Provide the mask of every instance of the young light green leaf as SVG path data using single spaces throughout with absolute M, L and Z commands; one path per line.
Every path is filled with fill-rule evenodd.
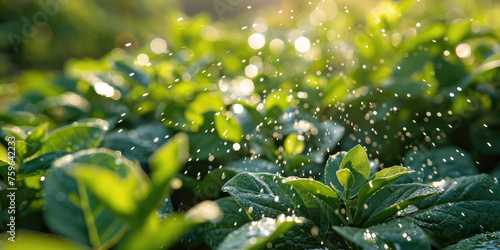
M 324 183 L 328 186 L 333 188 L 338 193 L 340 193 L 344 191 L 344 187 L 342 185 L 339 181 L 337 176 L 336 173 L 340 168 L 341 164 L 347 153 L 347 152 L 343 151 L 331 156 L 330 157 L 327 162 L 325 168 L 325 178 Z
M 336 173 L 339 181 L 344 188 L 345 189 L 350 189 L 353 185 L 355 182 L 354 176 L 353 175 L 349 169 L 345 168 L 340 170 Z
M 383 222 L 391 216 L 395 214 L 399 211 L 416 202 L 443 191 L 442 189 L 417 183 L 410 184 L 393 184 L 386 186 L 366 200 L 366 203 L 368 207 L 364 212 L 364 222 L 363 227 L 368 227 Z
M 359 189 L 366 181 L 370 176 L 370 164 L 365 150 L 361 145 L 357 145 L 357 146 L 351 149 L 345 156 L 339 168 L 339 170 L 345 169 L 349 169 L 354 177 L 354 183 L 352 189 L 355 194 Z
M 229 234 L 222 242 L 217 249 L 221 250 L 228 249 L 262 249 L 269 243 L 271 243 L 283 234 L 289 231 L 292 227 L 296 225 L 298 218 L 294 218 L 281 215 L 277 219 L 263 218 L 258 221 L 253 221 L 246 224 Z
M 151 178 L 154 186 L 157 187 L 164 187 L 166 182 L 176 173 L 177 173 L 187 160 L 189 156 L 188 150 L 189 146 L 187 134 L 183 133 L 179 133 L 174 136 L 165 144 L 161 147 L 150 157 L 149 162 L 153 173 Z
M 404 217 L 411 222 L 416 224 L 423 228 L 435 241 L 437 247 L 441 247 L 467 237 L 486 231 L 500 231 L 500 187 L 497 180 L 486 174 L 470 176 L 451 179 L 447 179 L 432 183 L 432 185 L 445 189 L 443 193 L 432 196 L 420 202 L 415 204 L 419 210 Z
M 227 116 L 220 113 L 219 115 L 215 114 L 214 115 L 215 128 L 216 128 L 218 134 L 221 139 L 237 143 L 241 142 L 241 141 L 243 137 L 243 131 L 241 127 L 236 120 L 232 118 L 228 118 Z
M 160 221 L 160 219 L 154 214 L 149 214 L 141 229 L 133 228 L 129 237 L 124 237 L 117 249 L 128 249 L 132 250 L 139 249 L 158 249 L 163 248 L 168 249 L 175 244 L 191 229 L 202 223 L 216 220 L 220 217 L 222 212 L 216 202 L 206 200 L 198 204 L 189 210 L 185 214 L 179 213 L 172 213 L 165 219 Z
M 241 173 L 234 177 L 226 183 L 222 189 L 230 194 L 247 210 L 252 218 L 271 217 L 276 217 L 282 214 L 299 216 L 307 218 L 313 221 L 317 226 L 321 232 L 326 232 L 328 228 L 328 219 L 324 211 L 323 205 L 314 197 L 303 189 L 291 187 L 283 182 L 283 178 L 277 175 L 256 173 Z
M 418 226 L 403 220 L 396 219 L 384 224 L 380 224 L 366 228 L 346 227 L 334 226 L 333 229 L 342 236 L 363 249 L 371 249 L 375 250 L 380 249 L 431 249 L 430 242 L 424 231 Z
M 328 205 L 335 211 L 336 209 L 340 209 L 340 201 L 338 196 L 333 190 L 322 183 L 312 179 L 296 178 L 293 177 L 291 178 L 284 179 L 284 183 L 298 187 L 303 189 L 313 195 L 325 202 Z
M 127 217 L 133 216 L 137 209 L 138 201 L 144 198 L 146 194 L 146 190 L 140 190 L 142 184 L 138 184 L 137 176 L 129 175 L 122 176 L 117 173 L 121 169 L 109 169 L 93 164 L 84 164 L 76 163 L 72 172 L 72 176 L 79 181 L 98 199 L 112 210 L 115 214 Z
M 54 249 L 77 250 L 87 249 L 85 246 L 61 237 L 57 235 L 53 235 L 45 233 L 41 233 L 32 231 L 21 231 L 16 233 L 15 238 L 15 242 L 8 241 L 2 242 L 2 248 L 5 249 L 14 250 L 37 249 L 43 250 Z M 2 233 L 0 236 L 5 239 L 12 237 L 6 233 Z
M 48 123 L 45 123 L 31 130 L 25 141 L 28 147 L 29 155 L 32 155 L 39 150 L 41 145 L 45 142 L 48 131 Z
M 62 127 L 52 132 L 40 149 L 40 155 L 50 151 L 63 150 L 72 152 L 84 149 L 88 149 L 97 147 L 103 139 L 109 125 L 105 120 L 97 119 L 91 119 L 88 121 L 82 122 L 67 126 Z
M 361 207 L 368 198 L 382 188 L 387 185 L 393 182 L 399 178 L 403 176 L 413 172 L 413 171 L 401 166 L 393 166 L 395 167 L 386 168 L 376 173 L 368 179 L 368 182 L 362 186 L 358 193 L 357 199 L 358 203 L 358 207 Z
M 297 133 L 293 133 L 289 135 L 288 135 L 284 141 L 284 146 L 285 152 L 292 156 L 297 155 L 303 152 L 305 147 L 305 145 L 304 141 L 299 139 L 299 135 Z

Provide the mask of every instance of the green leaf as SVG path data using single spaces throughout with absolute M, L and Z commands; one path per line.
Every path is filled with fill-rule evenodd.
M 473 175 L 478 173 L 472 158 L 466 151 L 460 148 L 449 146 L 450 147 L 436 148 L 429 150 L 424 148 L 420 148 L 416 151 L 408 151 L 405 155 L 404 165 L 409 167 L 416 172 L 408 175 L 413 181 L 426 183 L 437 180 L 440 180 L 446 177 L 451 177 L 453 178 L 468 175 Z
M 354 184 L 355 180 L 353 175 L 349 169 L 342 169 L 338 171 L 337 172 L 337 177 L 342 186 L 346 189 L 350 189 Z
M 205 197 L 209 199 L 219 197 L 221 190 L 222 186 L 228 181 L 236 175 L 243 172 L 262 173 L 267 173 L 276 174 L 281 172 L 282 168 L 271 162 L 259 158 L 253 159 L 244 159 L 232 162 L 224 166 L 220 169 L 213 171 L 206 175 L 201 182 L 198 182 L 198 195 Z
M 350 150 L 345 156 L 339 168 L 339 170 L 345 169 L 349 169 L 353 176 L 354 176 L 353 193 L 356 193 L 359 189 L 366 181 L 370 176 L 370 164 L 365 150 L 361 145 L 357 145 L 357 146 Z
M 97 147 L 103 139 L 109 125 L 105 120 L 97 119 L 91 119 L 88 121 L 82 122 L 67 126 L 62 127 L 52 132 L 43 145 L 40 150 L 40 155 L 50 151 L 63 150 L 72 152 L 84 149 L 88 149 Z
M 8 241 L 7 239 L 12 236 L 6 233 L 0 234 L 0 237 L 6 241 L 2 243 L 2 249 L 17 250 L 33 249 L 46 250 L 56 249 L 79 250 L 86 249 L 86 247 L 82 245 L 60 237 L 55 235 L 49 235 L 45 233 L 41 233 L 28 231 L 17 231 L 15 237 L 15 242 Z
M 328 219 L 320 202 L 305 190 L 295 187 L 291 187 L 283 182 L 283 178 L 277 175 L 267 174 L 241 173 L 229 180 L 223 187 L 223 191 L 227 192 L 237 200 L 248 212 L 252 218 L 271 217 L 277 217 L 282 214 L 299 216 L 307 218 L 311 220 L 317 225 L 321 232 L 326 232 L 328 225 Z
M 296 178 L 292 177 L 290 178 L 284 179 L 284 183 L 295 186 L 301 188 L 306 191 L 320 199 L 330 206 L 333 210 L 340 209 L 340 201 L 338 195 L 331 189 L 322 183 L 312 179 Z
M 68 238 L 96 248 L 109 248 L 114 245 L 129 228 L 126 221 L 114 213 L 118 205 L 113 203 L 118 201 L 112 197 L 115 191 L 119 191 L 120 196 L 125 189 L 131 193 L 126 198 L 133 197 L 138 200 L 145 196 L 150 187 L 142 170 L 136 165 L 112 151 L 104 149 L 91 149 L 64 156 L 53 163 L 52 170 L 46 175 L 46 179 L 43 183 L 44 203 L 44 219 L 50 229 Z M 93 175 L 97 169 L 104 170 L 100 174 L 106 171 L 106 176 L 119 179 L 134 180 L 126 182 L 132 186 L 124 187 L 120 185 L 112 187 L 108 184 L 115 184 L 115 180 L 108 182 L 97 174 Z M 80 175 L 78 180 L 73 177 L 86 170 L 89 166 L 91 171 L 85 176 Z M 91 181 L 92 176 L 103 183 Z M 134 202 L 130 200 L 129 204 Z
M 469 133 L 470 138 L 473 146 L 479 151 L 483 154 L 496 155 L 500 154 L 500 131 L 496 128 L 500 127 L 500 122 L 496 122 L 496 124 L 489 124 L 489 128 L 485 128 L 482 124 L 486 123 L 475 124 L 470 126 Z
M 168 216 L 174 212 L 174 208 L 172 202 L 172 201 L 169 195 L 165 195 L 162 200 L 156 211 L 156 215 L 162 220 L 168 218 Z
M 325 180 L 324 180 L 326 185 L 331 187 L 338 193 L 340 193 L 344 191 L 344 187 L 342 185 L 339 181 L 337 176 L 336 173 L 340 168 L 341 164 L 347 153 L 348 152 L 342 151 L 332 156 L 331 155 L 327 162 L 325 168 Z
M 215 127 L 220 138 L 229 141 L 237 143 L 241 142 L 242 139 L 244 134 L 242 129 L 241 127 L 236 120 L 232 118 L 228 118 L 227 116 L 220 113 L 218 114 L 220 115 L 214 114 L 214 119 Z
M 144 86 L 147 87 L 149 86 L 151 82 L 151 78 L 147 73 L 140 69 L 135 67 L 133 68 L 122 61 L 115 61 L 113 67 L 119 71 L 123 72 L 124 74 L 133 79 Z M 133 73 L 133 75 L 130 74 Z
M 234 171 L 236 173 L 248 172 L 259 173 L 270 173 L 274 174 L 281 173 L 282 168 L 275 164 L 266 160 L 260 158 L 256 158 L 252 159 L 248 158 L 242 160 L 234 161 L 223 167 L 223 169 L 226 169 Z
M 275 219 L 267 218 L 263 218 L 258 221 L 253 221 L 246 224 L 229 234 L 222 242 L 217 249 L 261 249 L 267 246 L 283 234 L 289 231 L 296 223 L 297 218 L 287 217 L 283 215 Z
M 359 191 L 357 196 L 358 204 L 358 208 L 371 196 L 379 190 L 385 186 L 393 182 L 399 178 L 403 176 L 413 172 L 413 171 L 401 166 L 393 166 L 395 167 L 386 168 L 376 173 L 368 179 L 368 183 L 364 184 Z
M 431 249 L 429 240 L 424 231 L 418 226 L 403 220 L 396 219 L 383 224 L 380 224 L 366 228 L 345 227 L 335 226 L 332 228 L 346 239 L 354 243 L 358 246 L 364 249 Z
M 48 131 L 48 123 L 45 123 L 35 128 L 30 131 L 28 136 L 27 136 L 25 141 L 28 147 L 28 155 L 30 156 L 32 155 L 39 150 L 41 145 L 43 144 L 46 139 L 46 138 Z
M 76 163 L 72 173 L 73 177 L 79 181 L 98 199 L 116 214 L 127 217 L 131 217 L 136 213 L 138 201 L 142 200 L 145 196 L 148 189 L 145 180 L 138 179 L 138 176 L 130 175 L 126 175 L 124 176 L 116 173 L 125 170 L 119 168 L 113 169 L 109 169 L 98 165 L 90 164 L 84 164 Z
M 15 161 L 20 164 L 28 157 L 30 156 L 29 153 L 30 153 L 28 147 L 27 143 L 24 141 L 23 141 L 16 139 L 15 142 Z
M 328 120 L 317 124 L 318 133 L 314 136 L 308 141 L 306 141 L 306 148 L 311 148 L 314 150 L 310 154 L 313 159 L 317 162 L 323 163 L 325 156 L 333 150 L 337 146 L 339 142 L 342 138 L 345 132 L 345 128 L 333 121 Z
M 156 215 L 152 214 L 149 215 L 140 230 L 136 230 L 130 237 L 124 237 L 124 240 L 120 242 L 119 249 L 128 249 L 132 250 L 139 249 L 158 249 L 162 248 L 169 249 L 175 244 L 191 229 L 202 223 L 215 220 L 219 218 L 222 212 L 217 204 L 212 201 L 203 201 L 189 210 L 184 214 L 180 213 L 172 213 L 165 219 L 161 221 Z
M 297 133 L 293 133 L 289 135 L 285 138 L 284 145 L 285 152 L 291 156 L 297 155 L 303 152 L 305 147 L 305 145 L 304 141 L 299 139 L 299 135 Z
M 118 131 L 108 132 L 100 146 L 121 151 L 123 155 L 130 160 L 138 159 L 142 164 L 146 164 L 153 152 L 166 142 L 169 137 L 173 135 L 163 124 L 153 123 L 148 124 L 143 124 L 137 127 L 136 126 L 133 130 L 121 129 L 119 133 Z
M 50 151 L 33 159 L 29 161 L 25 162 L 20 166 L 18 174 L 24 176 L 31 176 L 41 174 L 46 172 L 50 168 L 52 163 L 56 160 L 70 153 L 66 151 Z
M 443 193 L 433 196 L 416 204 L 419 210 L 405 217 L 409 221 L 418 225 L 424 229 L 430 237 L 434 238 L 436 246 L 441 247 L 458 241 L 461 239 L 486 231 L 496 231 L 500 230 L 500 188 L 497 180 L 486 174 L 471 176 L 450 179 L 446 179 L 438 182 L 434 182 L 433 185 L 445 189 Z
M 183 167 L 189 156 L 188 149 L 189 147 L 187 134 L 183 133 L 178 133 L 165 144 L 161 147 L 150 157 L 149 164 L 152 170 L 151 180 L 152 182 L 152 188 L 146 199 L 141 202 L 138 215 L 135 216 L 133 225 L 139 227 L 147 217 L 160 203 L 162 197 L 169 189 L 169 180 Z
M 491 232 L 474 235 L 474 236 L 461 240 L 455 244 L 443 248 L 443 250 L 464 249 L 494 249 L 499 247 L 500 243 L 500 230 L 495 232 Z
M 410 184 L 393 184 L 386 186 L 369 198 L 367 199 L 366 203 L 368 207 L 364 212 L 364 222 L 363 227 L 371 226 L 383 222 L 391 216 L 410 205 L 429 196 L 433 195 L 442 191 L 442 189 L 426 185 L 415 183 Z
M 167 182 L 181 169 L 187 160 L 189 156 L 189 151 L 188 136 L 184 133 L 178 133 L 173 137 L 165 144 L 161 147 L 150 157 L 149 162 L 153 173 L 151 178 L 153 183 L 154 187 L 164 187 Z
M 234 198 L 230 197 L 214 200 L 218 204 L 222 211 L 223 215 L 222 219 L 218 222 L 205 224 L 203 232 L 203 237 L 206 243 L 214 250 L 224 239 L 228 234 L 232 232 L 236 229 L 245 224 L 251 221 L 251 220 L 245 209 L 244 209 L 238 204 Z

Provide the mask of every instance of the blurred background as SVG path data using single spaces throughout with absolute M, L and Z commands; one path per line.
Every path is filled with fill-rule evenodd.
M 232 19 L 237 17 L 242 21 L 253 12 L 243 0 L 218 0 L 214 1 L 192 0 L 181 1 L 173 0 L 150 0 L 140 1 L 124 0 L 98 1 L 94 0 L 86 1 L 51 0 L 34 1 L 26 0 L 0 0 L 0 75 L 12 75 L 26 69 L 60 69 L 67 58 L 80 57 L 100 57 L 115 47 L 120 47 L 129 42 L 133 43 L 134 47 L 140 47 L 147 41 L 159 36 L 165 36 L 168 26 L 168 14 L 181 11 L 190 16 L 200 13 L 206 13 L 214 20 Z M 267 7 L 280 5 L 282 1 L 273 1 L 258 0 L 250 2 L 253 10 Z
M 0 108 L 1 124 L 34 125 L 26 113 L 37 116 L 40 122 L 50 121 L 54 124 L 66 124 L 83 117 L 113 117 L 119 111 L 103 111 L 104 103 L 123 104 L 128 109 L 143 108 L 133 111 L 138 117 L 153 116 L 158 102 L 176 103 L 175 110 L 183 116 L 175 118 L 182 122 L 189 122 L 207 110 L 194 101 L 206 91 L 224 92 L 222 105 L 245 97 L 256 107 L 268 91 L 292 89 L 310 94 L 302 102 L 321 111 L 317 118 L 340 121 L 350 132 L 344 137 L 342 149 L 350 148 L 354 142 L 371 146 L 374 157 L 379 156 L 391 163 L 399 163 L 408 150 L 418 148 L 417 142 L 431 143 L 430 136 L 446 145 L 457 145 L 471 152 L 476 160 L 486 162 L 478 168 L 488 171 L 498 164 L 499 146 L 489 138 L 500 138 L 499 101 L 499 76 L 496 64 L 500 49 L 500 2 L 492 0 L 447 0 L 436 2 L 420 0 L 390 1 L 346 1 L 340 0 L 296 1 L 190 0 L 98 1 L 40 0 L 0 0 Z M 110 97 L 99 93 L 88 73 L 119 89 L 121 94 Z M 84 108 L 73 105 L 80 113 L 65 111 L 70 104 L 62 101 L 68 93 L 75 94 L 93 104 Z M 252 80 L 250 91 L 227 94 L 224 88 L 226 82 L 247 83 Z M 376 113 L 363 111 L 368 101 L 384 106 L 383 113 L 374 105 L 368 108 Z M 139 97 L 147 91 L 159 93 L 148 102 Z M 445 137 L 448 133 L 469 135 L 464 137 Z M 387 105 L 395 105 L 389 116 L 385 109 Z M 373 134 L 374 129 L 387 130 L 386 134 Z M 378 96 L 359 96 L 360 91 L 369 95 L 375 92 Z M 421 118 L 426 113 L 444 115 Z M 134 69 L 135 77 L 129 74 Z

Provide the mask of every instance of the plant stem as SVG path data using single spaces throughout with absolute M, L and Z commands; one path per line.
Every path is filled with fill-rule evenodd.
M 351 208 L 347 207 L 346 207 L 348 219 L 348 221 L 347 219 L 348 223 L 352 224 L 354 223 L 351 211 Z
M 347 221 L 345 219 L 341 214 L 336 214 L 341 220 L 344 224 L 346 226 L 348 226 L 349 225 Z

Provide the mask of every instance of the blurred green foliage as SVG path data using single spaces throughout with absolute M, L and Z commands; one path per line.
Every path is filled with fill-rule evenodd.
M 133 161 L 130 168 L 151 175 L 152 186 L 161 161 L 150 157 L 179 133 L 187 133 L 189 158 L 171 153 L 160 156 L 162 160 L 177 164 L 176 157 L 187 158 L 183 170 L 156 182 L 175 187 L 174 193 L 155 187 L 146 199 L 144 193 L 133 195 L 129 192 L 134 178 L 118 179 L 119 174 L 99 167 L 93 162 L 84 163 L 85 171 L 71 173 L 83 183 L 97 200 L 116 201 L 105 197 L 105 192 L 94 188 L 91 173 L 98 172 L 110 177 L 107 186 L 116 186 L 119 181 L 129 182 L 116 192 L 132 203 L 138 199 L 152 207 L 125 208 L 121 201 L 106 205 L 113 220 L 140 226 L 131 232 L 131 242 L 151 233 L 151 246 L 162 243 L 151 230 L 158 230 L 159 222 L 149 218 L 146 226 L 128 217 L 135 213 L 150 216 L 162 195 L 172 195 L 171 203 L 159 205 L 183 210 L 204 200 L 223 197 L 219 190 L 231 177 L 243 172 L 263 172 L 322 179 L 323 168 L 329 156 L 339 151 L 347 151 L 359 143 L 367 149 L 372 174 L 379 169 L 402 163 L 415 171 L 406 181 L 427 182 L 483 172 L 498 173 L 500 150 L 500 4 L 492 0 L 400 1 L 283 1 L 270 8 L 261 8 L 237 1 L 214 1 L 209 12 L 189 16 L 181 11 L 181 3 L 174 1 L 50 1 L 1 1 L 0 20 L 0 120 L 1 132 L 0 159 L 8 161 L 6 135 L 16 136 L 17 170 L 26 177 L 19 182 L 26 188 L 23 206 L 29 211 L 20 218 L 22 227 L 47 232 L 46 222 L 40 220 L 43 205 L 41 180 L 60 157 L 100 146 L 121 152 L 116 158 Z M 201 227 L 187 234 L 182 244 L 191 248 L 203 245 L 205 230 Z M 71 239 L 96 247 L 100 246 L 99 237 L 84 234 Z M 61 232 L 56 222 L 50 222 L 48 226 L 52 231 Z M 43 16 L 46 12 L 47 22 L 37 26 L 34 22 Z M 186 231 L 198 223 L 181 223 Z M 29 219 L 38 216 L 37 223 L 28 224 Z M 235 15 L 246 8 L 241 16 Z

